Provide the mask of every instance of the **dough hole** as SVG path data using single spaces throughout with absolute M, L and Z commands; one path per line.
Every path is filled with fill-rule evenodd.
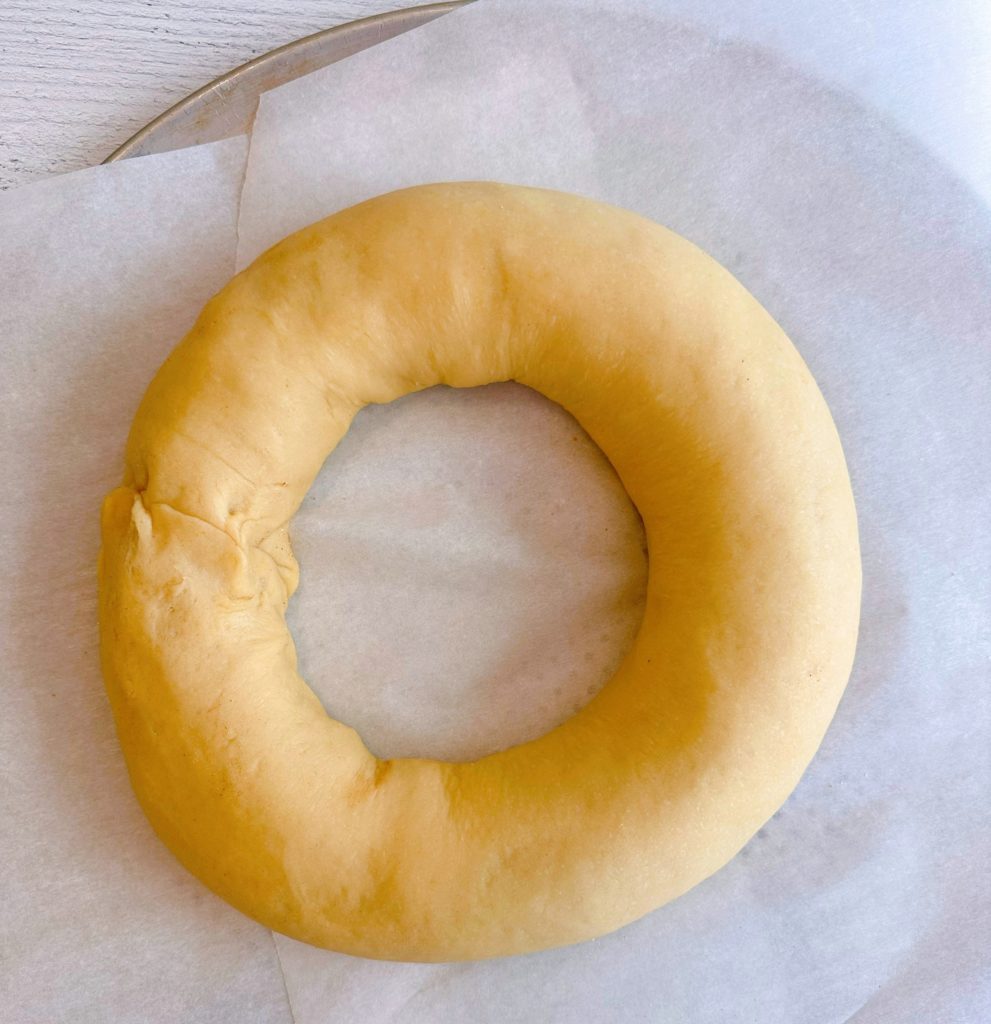
M 529 388 L 508 382 L 469 389 L 435 388 L 363 410 L 328 460 L 292 525 L 293 546 L 301 567 L 301 584 L 287 614 L 300 656 L 300 670 L 332 716 L 356 728 L 369 748 L 380 757 L 418 756 L 454 761 L 474 759 L 542 735 L 586 704 L 610 678 L 632 642 L 642 618 L 647 566 L 642 522 L 604 454 L 566 411 Z

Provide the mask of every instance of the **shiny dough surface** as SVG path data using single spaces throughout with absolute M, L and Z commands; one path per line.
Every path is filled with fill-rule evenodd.
M 297 232 L 264 254 L 212 299 L 150 384 L 127 441 L 125 482 L 104 501 L 100 566 L 101 653 L 105 678 L 133 787 L 156 832 L 188 869 L 232 905 L 277 931 L 316 945 L 367 957 L 432 961 L 515 954 L 587 939 L 624 925 L 683 893 L 726 863 L 787 798 L 819 745 L 850 673 L 859 616 L 860 570 L 855 511 L 841 446 L 825 402 L 799 355 L 775 322 L 731 275 L 685 239 L 634 214 L 575 196 L 490 182 L 420 186 L 376 198 Z M 284 612 L 299 578 L 287 526 L 320 468 L 360 408 L 440 383 L 465 388 L 503 379 L 530 385 L 571 412 L 610 458 L 644 521 L 650 564 L 644 623 L 614 677 L 588 705 L 546 736 L 470 763 L 375 759 L 352 728 L 331 719 L 298 672 Z

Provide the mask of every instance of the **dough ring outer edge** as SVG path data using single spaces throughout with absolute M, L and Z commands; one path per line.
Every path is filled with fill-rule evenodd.
M 493 183 L 467 182 L 414 187 L 370 200 L 297 232 L 269 250 L 214 297 L 150 383 L 129 435 L 124 483 L 104 501 L 100 566 L 101 660 L 131 783 L 154 829 L 185 866 L 221 897 L 270 928 L 315 945 L 374 958 L 430 961 L 484 958 L 573 943 L 614 930 L 677 897 L 725 864 L 784 802 L 820 744 L 849 676 L 857 637 L 861 574 L 854 503 L 841 445 L 825 402 L 803 361 L 777 324 L 733 277 L 689 241 L 630 212 L 567 194 Z M 609 457 L 644 520 L 651 566 L 642 627 L 614 677 L 586 707 L 543 737 L 469 763 L 375 759 L 352 729 L 331 719 L 299 674 L 284 612 L 299 577 L 286 528 L 321 466 L 360 408 L 437 384 L 468 387 L 505 379 L 531 386 L 570 411 Z

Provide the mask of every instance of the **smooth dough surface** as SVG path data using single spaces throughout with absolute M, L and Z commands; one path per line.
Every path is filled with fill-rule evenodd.
M 263 255 L 214 298 L 153 380 L 134 421 L 127 448 L 125 482 L 105 499 L 100 570 L 101 651 L 106 682 L 135 792 L 157 833 L 186 867 L 223 898 L 269 927 L 310 943 L 362 956 L 408 960 L 458 960 L 524 952 L 596 937 L 663 905 L 725 864 L 785 800 L 819 745 L 850 673 L 859 616 L 860 568 L 855 512 L 842 450 L 826 405 L 802 360 L 779 327 L 731 275 L 686 240 L 631 213 L 566 194 L 486 183 L 417 187 L 374 199 L 296 233 Z M 360 407 L 441 383 L 463 388 L 512 378 L 569 409 L 609 457 L 644 520 L 651 564 L 645 614 L 637 639 L 611 682 L 574 717 L 537 740 L 467 763 L 374 759 L 353 729 L 331 719 L 298 673 L 284 613 L 299 576 L 286 529 L 310 484 Z

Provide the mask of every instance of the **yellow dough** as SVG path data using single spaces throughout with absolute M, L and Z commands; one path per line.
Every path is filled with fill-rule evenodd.
M 271 928 L 309 943 L 368 957 L 426 961 L 482 958 L 577 942 L 622 926 L 679 895 L 726 863 L 787 798 L 821 741 L 849 675 L 859 617 L 860 569 L 855 512 L 840 442 L 817 384 L 780 328 L 732 276 L 686 240 L 631 213 L 574 196 L 496 183 L 422 186 L 380 197 L 306 228 L 276 245 L 213 298 L 150 385 L 129 435 L 125 481 L 104 504 L 100 610 L 103 670 L 134 789 L 156 832 L 187 868 L 224 899 Z M 643 518 L 651 559 L 646 609 L 637 639 L 613 679 L 582 711 L 543 737 L 471 763 L 375 759 L 352 729 L 331 719 L 299 674 L 284 614 L 298 577 L 286 527 L 324 461 L 361 407 L 441 383 L 463 388 L 512 378 L 569 409 L 609 457 Z

